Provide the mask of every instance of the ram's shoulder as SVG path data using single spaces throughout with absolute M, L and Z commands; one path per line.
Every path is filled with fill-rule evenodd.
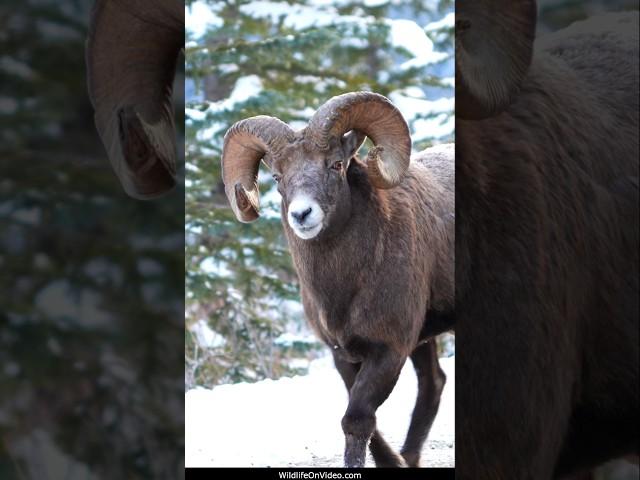
M 424 165 L 428 167 L 433 165 L 444 168 L 449 168 L 455 163 L 455 145 L 452 143 L 444 143 L 435 145 L 413 155 L 412 158 L 412 162 Z

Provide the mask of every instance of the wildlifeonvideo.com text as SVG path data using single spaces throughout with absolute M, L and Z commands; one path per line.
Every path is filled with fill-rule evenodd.
M 279 478 L 284 480 L 313 479 L 361 479 L 361 473 L 341 473 L 324 471 L 318 472 L 294 471 L 285 471 L 283 472 L 279 472 Z

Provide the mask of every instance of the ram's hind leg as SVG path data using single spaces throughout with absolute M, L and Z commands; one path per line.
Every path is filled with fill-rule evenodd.
M 376 428 L 372 436 L 369 447 L 377 467 L 401 467 L 405 466 L 403 458 L 395 452 L 393 450 L 384 439 Z M 360 364 L 350 363 L 341 359 L 334 354 L 334 363 L 343 380 L 348 391 L 350 391 L 360 367 Z
M 418 394 L 409 429 L 401 454 L 410 467 L 419 467 L 420 453 L 438 411 L 441 394 L 446 381 L 446 377 L 438 362 L 436 341 L 433 339 L 417 347 L 411 355 L 412 361 L 418 378 Z

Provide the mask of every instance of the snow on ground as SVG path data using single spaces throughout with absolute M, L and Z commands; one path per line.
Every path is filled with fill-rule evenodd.
M 228 467 L 342 466 L 343 435 L 340 422 L 347 404 L 346 390 L 329 356 L 312 362 L 309 375 L 250 383 L 222 385 L 211 389 L 198 388 L 187 391 L 185 402 L 185 461 L 187 467 Z M 455 357 L 440 358 L 441 365 L 447 375 L 447 382 L 442 396 L 440 408 L 422 455 L 423 465 L 429 467 L 454 467 Z M 390 398 L 378 410 L 378 427 L 388 442 L 398 451 L 404 440 L 417 391 L 415 375 L 408 361 Z M 374 466 L 373 461 L 368 457 L 367 466 Z

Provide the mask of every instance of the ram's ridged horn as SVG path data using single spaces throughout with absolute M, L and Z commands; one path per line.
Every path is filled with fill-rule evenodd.
M 370 152 L 367 161 L 369 177 L 375 187 L 385 189 L 392 188 L 400 183 L 409 165 L 411 150 L 411 142 L 409 129 L 403 117 L 396 107 L 384 96 L 369 92 L 353 92 L 334 97 L 319 108 L 310 121 L 305 134 L 320 148 L 327 148 L 332 138 L 338 138 L 347 132 L 354 130 L 361 132 L 371 139 L 375 146 Z
M 172 189 L 176 181 L 176 137 L 172 101 L 172 88 L 179 54 L 184 45 L 184 3 L 173 0 L 97 0 L 92 11 L 86 54 L 89 94 L 95 110 L 95 123 L 110 160 L 126 192 L 136 198 L 145 199 L 157 197 Z
M 256 116 L 235 123 L 226 133 L 224 139 L 222 158 L 222 175 L 226 194 L 232 208 L 238 220 L 242 222 L 251 222 L 259 218 L 259 204 L 258 171 L 260 162 L 267 154 L 271 157 L 277 156 L 286 145 L 293 140 L 294 132 L 289 126 L 275 117 L 265 116 Z

